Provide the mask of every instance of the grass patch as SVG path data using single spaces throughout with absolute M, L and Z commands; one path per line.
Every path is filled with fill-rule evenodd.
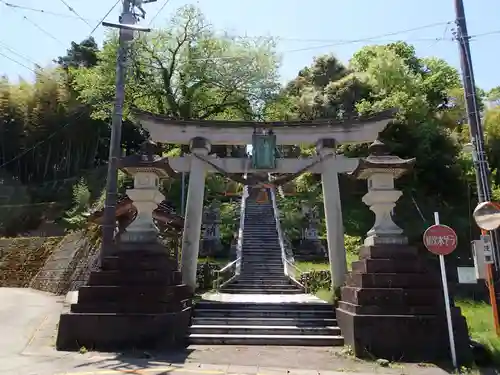
M 492 310 L 491 306 L 485 303 L 466 300 L 461 301 L 457 301 L 456 305 L 460 307 L 467 321 L 471 338 L 486 346 L 492 355 L 495 364 L 500 366 L 500 338 L 495 333 Z
M 329 270 L 329 264 L 328 260 L 318 262 L 314 262 L 296 261 L 295 263 L 298 269 L 302 271 L 302 272 L 315 271 Z M 359 256 L 351 252 L 347 252 L 346 254 L 348 270 L 350 271 L 352 267 L 352 262 L 359 260 Z
M 316 297 L 329 303 L 333 303 L 334 302 L 334 298 L 333 294 L 330 289 L 319 289 L 315 294 Z
M 226 259 L 215 258 L 207 257 L 199 257 L 198 260 L 198 264 L 206 263 L 217 264 L 223 266 L 224 266 L 230 262 L 230 260 Z

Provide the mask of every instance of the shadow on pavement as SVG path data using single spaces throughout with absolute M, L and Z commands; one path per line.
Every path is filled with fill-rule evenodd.
M 128 371 L 151 369 L 157 367 L 183 365 L 193 350 L 187 348 L 185 349 L 158 352 L 150 351 L 128 351 L 115 354 L 109 353 L 108 357 L 96 361 L 92 361 L 91 366 L 103 370 L 120 370 Z M 83 363 L 85 364 L 76 365 L 75 369 L 89 366 L 90 363 Z

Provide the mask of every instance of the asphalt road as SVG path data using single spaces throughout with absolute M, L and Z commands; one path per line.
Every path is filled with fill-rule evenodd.
M 373 362 L 365 362 L 337 355 L 333 348 L 234 346 L 204 346 L 190 347 L 181 353 L 166 353 L 155 357 L 139 353 L 135 356 L 124 356 L 115 354 L 58 352 L 54 348 L 56 329 L 60 314 L 63 309 L 64 298 L 29 289 L 0 288 L 0 375 L 117 375 L 121 374 L 154 375 L 178 374 L 183 375 L 223 375 L 227 374 L 250 375 L 342 375 L 349 371 L 358 375 L 375 373 L 393 375 L 441 375 L 446 373 L 439 368 L 421 367 L 417 365 L 381 368 Z

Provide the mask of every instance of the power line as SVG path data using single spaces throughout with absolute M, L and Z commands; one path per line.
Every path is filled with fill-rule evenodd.
M 283 41 L 297 42 L 314 43 L 318 42 L 347 44 L 366 41 L 375 39 L 379 39 L 383 36 L 378 36 L 355 40 L 314 39 L 286 37 L 279 37 L 278 35 L 277 39 Z M 11 8 L 16 8 L 20 10 L 34 11 L 42 14 L 75 19 L 81 19 L 88 24 L 87 20 L 94 20 L 89 18 L 84 18 L 80 16 L 64 14 L 41 9 L 17 5 L 0 0 L 1 3 Z M 391 36 L 395 35 L 443 25 L 450 25 L 452 22 L 440 22 L 391 33 L 383 35 L 386 36 Z M 265 36 L 244 36 L 232 35 L 224 32 L 222 37 L 226 36 L 227 37 L 245 39 L 257 39 L 267 37 Z M 448 40 L 445 38 L 423 38 L 413 39 L 413 38 L 406 41 L 419 42 L 424 42 L 428 41 L 433 42 L 438 42 L 442 40 Z M 105 15 L 96 25 L 91 32 L 89 36 L 91 36 L 104 20 L 118 4 L 121 0 L 118 0 Z M 486 32 L 469 36 L 471 39 L 500 33 L 500 29 L 494 31 Z M 149 23 L 151 25 L 154 20 L 161 12 L 170 1 L 171 0 L 166 0 L 165 2 Z M 318 46 L 317 48 L 329 47 L 331 44 L 323 46 Z
M 74 8 L 73 8 L 64 0 L 60 0 L 60 2 L 64 4 L 68 9 L 71 12 L 76 15 L 76 16 L 90 27 L 92 27 L 89 22 L 80 15 L 80 14 L 76 12 Z
M 107 17 L 114 9 L 118 4 L 121 0 L 117 0 L 115 3 L 102 18 L 96 25 L 92 30 L 89 35 L 89 37 L 93 34 L 102 23 Z
M 486 32 L 478 34 L 470 35 L 469 37 L 470 39 L 480 37 L 492 35 L 496 34 L 500 34 L 500 30 L 496 30 L 494 31 Z
M 5 42 L 0 41 L 0 47 L 5 49 L 12 53 L 13 54 L 21 58 L 26 61 L 30 62 L 31 63 L 37 67 L 40 67 L 40 65 L 30 58 L 23 55 L 18 52 L 4 43 Z
M 148 25 L 150 26 L 157 17 L 163 10 L 169 2 L 171 0 L 165 0 L 165 1 L 161 7 L 157 12 L 151 19 Z
M 52 39 L 61 44 L 64 45 L 64 43 L 62 42 L 56 37 L 46 30 L 40 26 L 35 22 L 31 20 L 27 17 L 23 15 L 23 19 L 30 23 L 36 28 L 43 33 L 48 36 Z M 15 11 L 22 8 L 21 7 L 14 4 L 8 3 L 3 0 L 0 0 L 3 4 Z
M 2 56 L 7 59 L 29 70 L 36 74 L 37 74 L 36 71 L 24 64 L 16 60 L 1 52 L 0 51 L 0 56 Z M 1 165 L 0 167 L 1 169 Z
M 42 9 L 34 8 L 25 6 L 21 6 L 19 5 L 6 2 L 7 1 L 0 0 L 1 3 L 10 8 L 15 9 L 31 11 L 53 16 L 66 18 L 70 18 L 74 19 L 79 17 L 72 15 L 71 15 L 54 12 Z
M 30 23 L 36 28 L 43 33 L 55 41 L 64 46 L 65 44 L 60 40 L 52 34 L 43 28 L 33 21 L 29 19 L 25 16 L 23 16 L 24 19 Z

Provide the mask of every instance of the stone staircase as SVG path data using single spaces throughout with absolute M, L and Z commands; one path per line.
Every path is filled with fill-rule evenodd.
M 295 294 L 304 293 L 303 288 L 296 284 L 292 283 L 284 273 L 284 269 L 272 203 L 259 203 L 249 197 L 246 202 L 243 240 L 241 273 L 237 280 L 222 288 L 221 292 L 226 293 L 249 294 Z
M 330 346 L 343 345 L 344 341 L 336 321 L 334 311 L 331 305 L 324 303 L 271 303 L 219 302 L 205 301 L 196 303 L 189 336 L 189 343 L 193 344 L 214 345 L 269 345 L 292 346 Z
M 231 296 L 228 302 L 210 301 L 203 301 L 196 304 L 193 314 L 188 339 L 189 344 L 214 345 L 272 345 L 305 346 L 326 346 L 343 345 L 344 341 L 337 323 L 333 305 L 321 302 L 311 302 L 310 296 L 304 294 L 303 288 L 291 281 L 285 274 L 272 203 L 258 203 L 251 195 L 246 201 L 245 210 L 241 273 L 235 280 L 221 289 L 221 295 Z

